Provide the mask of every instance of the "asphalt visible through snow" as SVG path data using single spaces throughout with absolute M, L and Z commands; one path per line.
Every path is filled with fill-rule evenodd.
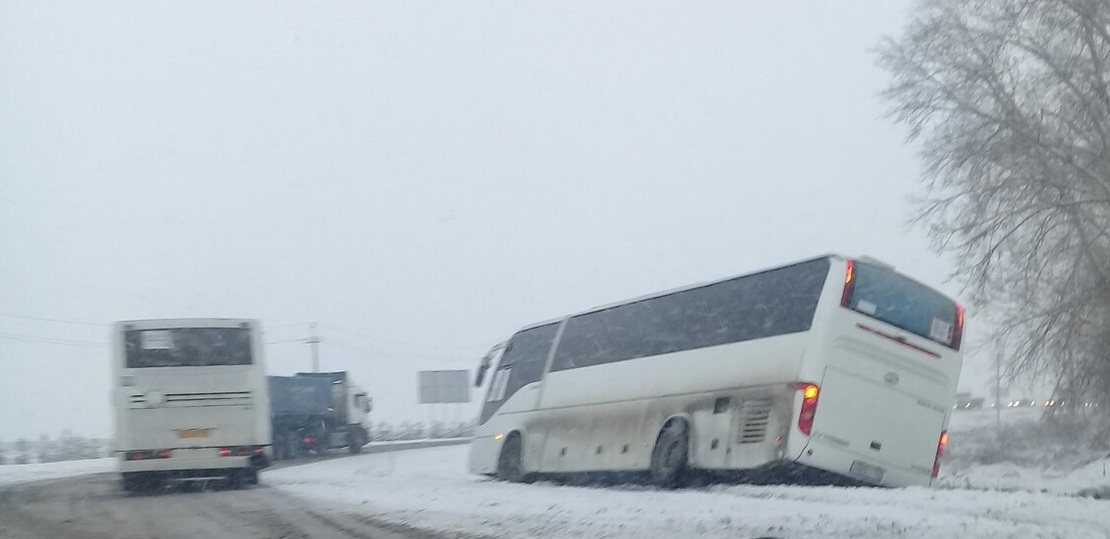
M 0 488 L 0 539 L 32 539 L 59 537 L 87 539 L 116 538 L 164 539 L 210 537 L 258 538 L 389 539 L 440 539 L 444 536 L 379 521 L 353 508 L 334 507 L 291 496 L 266 485 L 266 474 L 263 470 L 260 484 L 234 491 L 221 482 L 168 488 L 156 491 L 133 494 L 122 491 L 118 473 L 99 474 L 11 485 Z M 345 457 L 346 453 L 336 452 L 321 456 L 278 462 L 276 469 Z M 383 449 L 366 447 L 367 452 L 377 452 Z

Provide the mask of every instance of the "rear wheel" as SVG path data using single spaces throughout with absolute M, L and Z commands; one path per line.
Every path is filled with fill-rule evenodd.
M 497 474 L 498 478 L 506 481 L 515 482 L 524 482 L 528 480 L 528 476 L 524 473 L 522 465 L 522 441 L 519 434 L 513 432 L 506 440 L 503 445 L 498 459 Z
M 123 473 L 121 483 L 122 489 L 126 492 L 134 492 L 140 490 L 142 483 L 142 477 L 137 473 Z
M 360 430 L 354 430 L 349 433 L 349 452 L 352 454 L 358 454 L 360 453 L 365 442 L 363 434 Z
M 652 484 L 663 487 L 672 488 L 680 484 L 688 464 L 688 428 L 686 422 L 681 420 L 672 420 L 666 424 L 659 434 L 651 459 L 650 472 L 650 480 Z

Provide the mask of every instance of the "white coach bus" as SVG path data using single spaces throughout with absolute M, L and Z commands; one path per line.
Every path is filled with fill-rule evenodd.
M 777 268 L 648 296 L 525 327 L 485 356 L 475 384 L 490 380 L 469 457 L 469 471 L 519 482 L 543 474 L 590 472 L 647 472 L 654 484 L 676 485 L 688 469 L 780 474 L 797 473 L 885 486 L 928 485 L 937 475 L 962 364 L 963 309 L 951 299 L 877 261 L 829 255 Z
M 241 319 L 174 319 L 117 322 L 113 330 L 115 434 L 115 446 L 124 489 L 129 491 L 173 481 L 200 481 L 225 478 L 234 486 L 258 482 L 258 471 L 268 465 L 271 440 L 268 390 L 258 321 Z

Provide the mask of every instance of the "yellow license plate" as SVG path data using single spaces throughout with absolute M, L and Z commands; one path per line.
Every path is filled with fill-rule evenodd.
M 182 430 L 178 430 L 177 433 L 179 439 L 190 439 L 205 438 L 209 437 L 209 431 L 212 429 L 184 429 Z

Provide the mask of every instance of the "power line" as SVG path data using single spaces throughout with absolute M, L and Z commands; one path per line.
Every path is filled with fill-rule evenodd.
M 73 346 L 106 348 L 109 344 L 87 341 L 82 341 L 58 338 L 41 337 L 4 333 L 0 333 L 0 338 L 19 341 L 52 344 L 68 345 Z
M 271 345 L 272 344 L 280 344 L 301 343 L 305 343 L 304 337 L 299 338 L 291 338 L 283 340 L 266 340 L 266 342 L 261 344 Z
M 300 322 L 296 323 L 270 324 L 263 323 L 262 326 L 263 330 L 269 329 L 273 329 L 290 327 L 299 326 L 307 326 L 310 324 L 306 322 Z
M 451 348 L 425 344 L 381 339 L 332 325 L 327 325 L 324 329 L 337 332 L 358 339 L 365 341 L 375 348 L 411 348 L 423 350 L 432 353 L 438 352 L 443 355 L 448 355 L 457 356 L 461 354 L 469 355 L 471 352 L 464 352 L 459 348 Z
M 42 321 L 58 323 L 98 327 L 108 327 L 110 324 L 81 321 L 61 319 L 22 315 L 7 313 L 0 313 L 0 317 L 4 317 L 20 319 Z
M 462 353 L 447 355 L 436 355 L 423 353 L 403 352 L 394 352 L 373 345 L 351 342 L 341 336 L 330 341 L 334 345 L 356 351 L 368 352 L 372 355 L 386 359 L 394 358 L 427 363 L 470 363 L 477 361 L 472 354 Z

